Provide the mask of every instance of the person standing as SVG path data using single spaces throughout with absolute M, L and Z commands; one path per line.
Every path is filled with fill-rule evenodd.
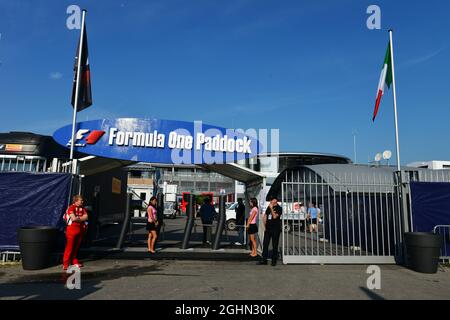
M 281 231 L 282 224 L 281 223 L 282 208 L 278 203 L 277 197 L 275 195 L 271 200 L 269 205 L 263 217 L 263 221 L 265 229 L 264 233 L 263 248 L 262 260 L 257 263 L 263 265 L 267 265 L 268 252 L 268 248 L 271 239 L 272 241 L 272 260 L 271 265 L 276 267 L 278 256 L 278 248 L 279 238 Z
M 305 207 L 302 201 L 300 201 L 299 204 L 299 219 L 301 224 L 300 231 L 302 231 L 306 232 L 306 226 L 307 212 Z
M 157 202 L 157 198 L 154 196 L 152 196 L 149 205 L 147 209 L 147 224 L 146 229 L 149 233 L 148 238 L 148 252 L 153 253 L 155 253 L 155 245 L 157 237 L 158 224 L 159 224 L 157 216 L 157 208 L 156 210 Z
M 63 218 L 65 221 L 67 226 L 66 229 L 66 245 L 63 257 L 63 269 L 67 270 L 70 265 L 73 265 L 78 267 L 82 267 L 83 265 L 77 258 L 77 254 L 82 241 L 84 235 L 86 234 L 88 221 L 88 214 L 86 210 L 83 205 L 84 201 L 83 197 L 80 195 L 75 195 L 73 198 L 73 204 L 70 205 L 66 211 Z
M 175 201 L 174 204 L 173 208 L 175 212 L 175 217 L 179 215 L 179 208 L 178 201 Z
M 312 233 L 313 231 L 317 233 L 317 224 L 318 214 L 318 210 L 316 207 L 316 203 L 313 201 L 312 200 L 309 204 L 308 213 L 308 219 L 310 222 L 309 228 L 309 232 Z
M 210 197 L 206 197 L 203 204 L 202 205 L 199 210 L 199 214 L 202 222 L 203 228 L 203 244 L 210 244 L 211 242 L 211 230 L 213 222 L 214 217 L 216 214 L 215 208 L 214 207 L 211 203 L 211 199 Z
M 251 208 L 250 215 L 247 221 L 246 226 L 247 231 L 249 235 L 249 237 L 251 248 L 251 252 L 250 256 L 252 257 L 256 257 L 257 255 L 257 250 L 256 235 L 258 231 L 257 222 L 258 215 L 259 211 L 258 206 L 258 202 L 256 198 L 251 198 L 250 201 L 250 206 Z
M 237 245 L 245 245 L 244 237 L 245 223 L 245 206 L 242 198 L 238 198 L 237 205 L 235 208 L 236 218 L 236 222 L 238 234 L 238 242 L 234 243 Z

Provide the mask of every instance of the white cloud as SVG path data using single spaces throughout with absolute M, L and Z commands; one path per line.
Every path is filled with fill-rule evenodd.
M 63 74 L 62 76 L 62 73 L 58 72 L 54 72 L 50 73 L 50 79 L 54 80 L 58 80 L 62 78 Z
M 420 64 L 426 62 L 431 59 L 438 55 L 449 47 L 449 45 L 447 45 L 445 46 L 427 54 L 423 56 L 411 59 L 406 61 L 405 64 L 407 66 Z

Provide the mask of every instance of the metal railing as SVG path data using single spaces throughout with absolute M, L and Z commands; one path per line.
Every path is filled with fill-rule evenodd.
M 395 263 L 396 256 L 401 255 L 402 216 L 398 185 L 392 171 L 386 170 L 375 170 L 369 174 L 365 173 L 338 173 L 324 172 L 318 173 L 306 168 L 287 172 L 281 187 L 281 203 L 283 210 L 282 253 L 284 263 Z M 301 209 L 301 201 L 307 210 L 310 203 L 314 202 L 321 213 L 316 219 L 304 219 L 300 213 Z
M 448 169 L 430 170 L 432 169 L 417 169 L 415 170 L 409 170 L 403 171 L 403 180 L 405 183 L 414 182 L 450 182 L 450 170 Z
M 79 164 L 78 160 L 74 160 L 53 158 L 50 164 L 46 157 L 36 156 L 12 155 L 0 155 L 0 172 L 37 172 L 42 173 L 46 172 L 59 173 L 68 173 L 79 174 Z
M 42 157 L 34 156 L 28 156 L 6 155 L 0 155 L 0 171 L 17 172 L 47 172 L 47 162 L 46 158 Z
M 441 250 L 440 259 L 441 263 L 450 262 L 450 225 L 436 225 L 433 229 L 433 233 L 442 235 L 443 239 L 443 245 Z
M 3 264 L 20 261 L 21 257 L 21 255 L 20 251 L 14 251 L 9 250 L 5 251 L 1 251 L 0 254 L 0 262 Z
M 74 160 L 58 158 L 53 158 L 50 170 L 51 172 L 66 173 L 79 174 L 79 164 L 78 160 L 74 159 Z

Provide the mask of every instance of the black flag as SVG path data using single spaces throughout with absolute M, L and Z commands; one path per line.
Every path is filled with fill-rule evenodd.
M 80 77 L 79 81 L 80 81 L 79 89 L 78 100 L 77 112 L 81 111 L 87 108 L 92 105 L 91 83 L 89 62 L 88 55 L 88 49 L 86 28 L 84 24 L 82 45 L 82 49 L 80 69 L 81 70 Z M 75 108 L 75 97 L 76 93 L 77 79 L 79 52 L 79 43 L 78 46 L 75 59 L 74 70 L 74 74 L 71 105 Z

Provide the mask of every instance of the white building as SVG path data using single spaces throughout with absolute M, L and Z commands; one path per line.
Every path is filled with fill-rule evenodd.
M 421 168 L 436 170 L 446 169 L 450 169 L 450 161 L 443 161 L 434 160 L 430 161 L 426 161 L 420 162 L 421 161 L 415 162 L 413 162 L 407 165 L 408 167 Z

